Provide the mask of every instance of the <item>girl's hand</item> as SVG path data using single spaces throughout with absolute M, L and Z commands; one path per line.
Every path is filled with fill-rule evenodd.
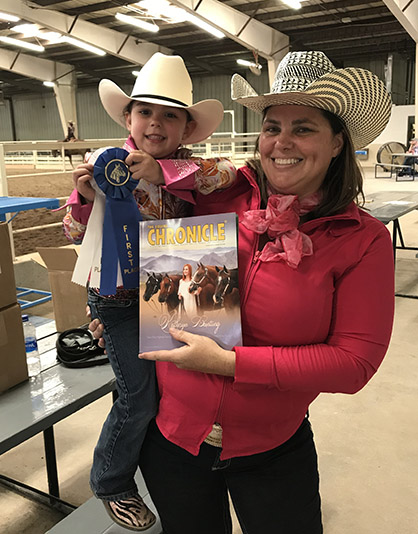
M 234 351 L 230 351 L 223 349 L 214 341 L 208 337 L 194 334 L 180 330 L 170 328 L 170 333 L 174 339 L 185 343 L 184 346 L 170 350 L 153 351 L 139 354 L 140 359 L 159 361 L 166 361 L 174 363 L 180 369 L 196 371 L 227 376 L 234 376 L 236 355 Z
M 130 153 L 125 160 L 125 162 L 128 166 L 134 180 L 138 180 L 143 179 L 155 185 L 164 185 L 165 183 L 163 173 L 161 168 L 157 161 L 150 155 L 140 150 L 135 150 Z
M 78 166 L 72 173 L 72 177 L 75 187 L 81 196 L 89 202 L 94 202 L 95 192 L 91 185 L 90 181 L 93 176 L 93 165 L 89 163 L 83 163 Z
M 190 159 L 192 156 L 193 152 L 191 149 L 184 147 L 180 147 L 176 152 L 174 155 L 174 158 L 177 159 L 185 159 L 183 160 Z
M 97 318 L 90 322 L 88 328 L 92 333 L 94 338 L 99 340 L 98 343 L 99 347 L 104 348 L 105 348 L 105 342 L 103 337 L 103 333 L 104 327 L 102 323 L 99 322 L 101 321 Z

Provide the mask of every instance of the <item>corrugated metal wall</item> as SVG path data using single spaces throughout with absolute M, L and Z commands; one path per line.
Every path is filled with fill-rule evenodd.
M 13 98 L 13 103 L 16 133 L 17 140 L 61 140 L 65 137 L 61 125 L 57 106 L 54 94 L 51 91 L 51 95 L 19 95 Z
M 13 137 L 11 117 L 10 110 L 10 103 L 8 99 L 5 99 L 0 107 L 0 140 L 8 141 L 12 141 Z
M 92 87 L 78 90 L 77 96 L 78 134 L 81 139 L 91 139 L 122 138 L 127 136 L 127 131 L 112 120 L 104 109 L 99 98 L 97 87 Z M 122 89 L 130 94 L 131 89 L 123 86 Z
M 19 96 L 13 98 L 16 134 L 18 140 L 60 140 L 64 138 L 54 94 L 51 90 L 51 94 Z M 125 137 L 126 131 L 112 120 L 104 110 L 99 99 L 97 87 L 78 89 L 77 96 L 77 117 L 79 137 L 83 139 Z M 234 112 L 235 129 L 237 133 L 254 133 L 260 130 L 261 120 L 260 115 L 256 114 L 240 105 L 231 101 L 230 90 L 231 77 L 227 75 L 198 77 L 193 80 L 195 102 L 208 98 L 217 98 L 223 103 L 225 110 L 230 110 Z M 405 105 L 405 79 L 407 75 L 407 66 L 405 60 L 394 55 L 393 92 L 395 103 Z M 12 140 L 11 116 L 8 100 L 5 106 L 0 106 L 0 140 Z M 248 71 L 247 76 L 248 81 L 259 94 L 269 92 L 269 86 L 267 69 L 263 69 L 261 76 L 256 76 Z M 361 64 L 354 65 L 372 70 L 383 80 L 385 80 L 384 61 L 369 60 Z M 231 114 L 227 113 L 217 132 L 232 132 L 232 121 Z M 133 86 L 123 86 L 123 90 L 129 94 Z
M 260 115 L 248 110 L 241 105 L 231 100 L 231 76 L 223 75 L 225 76 L 214 76 L 200 77 L 193 80 L 194 101 L 199 101 L 208 98 L 215 98 L 221 101 L 226 111 L 233 111 L 234 115 L 235 128 L 235 132 L 240 133 L 245 133 L 258 132 L 260 128 Z M 252 87 L 259 93 L 263 93 L 268 91 L 268 78 L 266 70 L 261 76 L 255 76 L 249 72 L 247 78 Z M 220 132 L 232 132 L 232 118 L 230 113 L 226 113 L 223 121 L 217 131 Z

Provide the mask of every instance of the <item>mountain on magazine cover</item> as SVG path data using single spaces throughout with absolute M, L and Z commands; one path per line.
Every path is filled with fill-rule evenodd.
M 140 221 L 140 352 L 174 348 L 182 345 L 173 339 L 169 333 L 169 328 L 174 327 L 212 338 L 224 348 L 231 348 L 242 344 L 238 279 L 237 232 L 237 217 L 235 213 L 156 221 L 154 220 Z
M 160 258 L 153 258 L 148 261 L 141 262 L 141 275 L 146 271 L 150 271 L 162 273 L 168 272 L 181 274 L 185 263 L 189 263 L 192 267 L 193 271 L 196 269 L 199 262 L 204 264 L 225 266 L 228 268 L 233 268 L 236 263 L 236 250 L 230 250 L 228 251 L 224 251 L 212 252 L 208 254 L 201 255 L 197 260 L 184 257 L 172 256 L 163 254 Z

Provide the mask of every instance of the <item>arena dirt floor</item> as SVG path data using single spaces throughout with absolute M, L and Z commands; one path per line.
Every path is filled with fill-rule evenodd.
M 29 167 L 6 166 L 8 191 L 9 196 L 68 198 L 73 188 L 71 171 L 64 173 L 51 169 L 35 170 Z M 15 256 L 19 256 L 35 252 L 37 247 L 61 246 L 68 244 L 68 240 L 64 236 L 61 225 L 48 228 L 36 229 L 20 233 L 14 233 Z M 37 209 L 18 213 L 12 222 L 13 230 L 28 228 L 61 222 L 65 214 L 65 209 L 56 212 L 46 209 Z M 61 207 L 65 201 L 63 198 L 60 202 Z M 48 172 L 53 174 L 42 175 Z M 30 174 L 32 176 L 24 176 Z

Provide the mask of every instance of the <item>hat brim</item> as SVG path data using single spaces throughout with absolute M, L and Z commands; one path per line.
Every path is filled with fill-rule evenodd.
M 103 106 L 106 111 L 113 120 L 124 128 L 126 128 L 124 110 L 132 100 L 178 108 L 187 110 L 196 123 L 196 127 L 188 137 L 183 139 L 183 144 L 189 144 L 198 143 L 208 138 L 217 128 L 223 120 L 224 112 L 223 106 L 220 101 L 213 99 L 204 100 L 190 106 L 185 106 L 178 103 L 156 97 L 151 97 L 133 98 L 129 96 L 113 82 L 110 80 L 105 79 L 100 81 L 99 86 L 99 95 Z
M 232 82 L 232 99 L 256 112 L 261 113 L 268 107 L 276 105 L 302 105 L 327 110 L 341 118 L 345 124 L 351 136 L 354 147 L 358 149 L 370 144 L 385 128 L 391 115 L 391 102 L 390 97 L 382 81 L 367 69 L 351 68 L 338 69 L 317 79 L 304 91 L 273 93 L 258 95 L 248 82 L 238 75 L 234 75 Z

